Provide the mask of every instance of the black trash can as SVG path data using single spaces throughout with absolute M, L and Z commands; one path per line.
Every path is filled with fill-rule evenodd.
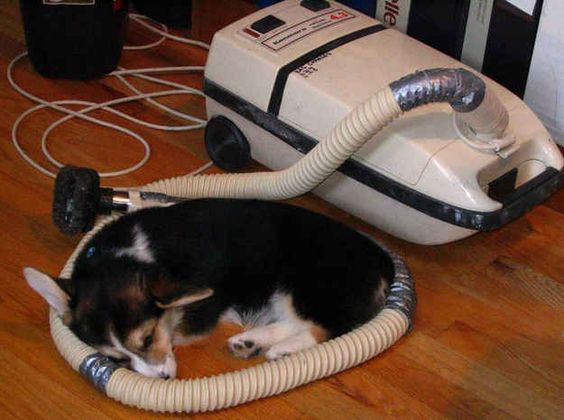
M 127 26 L 127 12 L 129 0 L 20 0 L 20 5 L 27 46 L 31 61 L 36 71 L 43 76 L 51 78 L 80 79 L 92 79 L 100 77 L 114 70 L 118 64 L 125 39 Z

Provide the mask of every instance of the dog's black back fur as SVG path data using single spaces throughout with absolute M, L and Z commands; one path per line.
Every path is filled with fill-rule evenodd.
M 324 327 L 332 337 L 342 334 L 367 321 L 380 310 L 375 294 L 383 281 L 389 281 L 393 275 L 393 266 L 387 254 L 368 238 L 333 220 L 304 209 L 278 203 L 249 200 L 203 199 L 183 202 L 174 206 L 145 209 L 125 216 L 105 228 L 91 240 L 78 257 L 73 275 L 76 283 L 88 283 L 87 279 L 103 260 L 108 277 L 122 271 L 140 270 L 147 273 L 164 273 L 186 289 L 213 288 L 214 296 L 188 306 L 184 317 L 190 334 L 203 333 L 214 327 L 222 313 L 231 306 L 242 312 L 258 311 L 276 291 L 290 293 L 296 311 L 302 318 L 310 320 Z M 152 263 L 140 263 L 128 256 L 114 257 L 114 249 L 132 246 L 132 232 L 136 226 L 146 235 L 156 261 Z M 155 311 L 154 306 L 146 310 Z

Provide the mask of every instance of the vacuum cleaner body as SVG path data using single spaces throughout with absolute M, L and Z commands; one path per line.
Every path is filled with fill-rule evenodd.
M 386 28 L 377 21 L 334 2 L 288 0 L 257 12 L 217 32 L 212 43 L 205 72 L 206 106 L 211 125 L 217 116 L 229 119 L 249 143 L 252 158 L 273 170 L 289 167 L 325 138 L 332 128 L 356 106 L 380 88 L 414 71 L 437 67 L 453 68 L 464 67 L 461 63 L 399 32 Z M 520 99 L 493 81 L 481 76 L 488 88 L 494 91 L 508 111 L 509 121 L 498 147 L 479 150 L 471 146 L 482 139 L 473 139 L 473 129 L 459 123 L 448 105 L 434 104 L 412 111 L 377 134 L 313 192 L 319 196 L 391 234 L 415 243 L 440 244 L 463 238 L 481 230 L 493 230 L 520 216 L 562 185 L 564 161 L 557 147 L 540 121 Z

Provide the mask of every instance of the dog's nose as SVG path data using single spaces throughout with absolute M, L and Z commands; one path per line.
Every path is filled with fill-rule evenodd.
M 166 373 L 160 373 L 159 376 L 160 378 L 165 379 L 170 379 L 170 375 Z

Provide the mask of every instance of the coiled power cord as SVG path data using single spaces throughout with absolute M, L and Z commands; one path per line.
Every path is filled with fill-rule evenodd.
M 187 66 L 152 68 L 128 69 L 120 68 L 107 76 L 114 77 L 125 85 L 134 94 L 128 96 L 100 103 L 70 99 L 66 100 L 50 101 L 39 97 L 26 90 L 15 81 L 14 70 L 17 64 L 27 56 L 27 51 L 15 57 L 7 67 L 7 79 L 12 88 L 23 96 L 38 104 L 21 114 L 13 124 L 11 135 L 12 142 L 17 151 L 26 162 L 45 175 L 55 178 L 56 174 L 32 159 L 30 155 L 23 149 L 18 139 L 18 132 L 20 127 L 31 114 L 46 108 L 53 109 L 65 115 L 50 125 L 43 133 L 41 139 L 41 148 L 44 155 L 50 163 L 59 168 L 63 166 L 48 150 L 48 142 L 49 134 L 58 126 L 74 118 L 79 118 L 97 125 L 109 128 L 128 135 L 140 143 L 144 150 L 144 155 L 136 164 L 121 170 L 100 173 L 100 177 L 115 177 L 131 173 L 142 167 L 150 159 L 151 149 L 149 143 L 139 134 L 123 126 L 92 117 L 88 114 L 96 110 L 104 110 L 138 125 L 158 130 L 169 131 L 183 131 L 199 129 L 205 126 L 207 121 L 171 108 L 156 101 L 155 98 L 177 95 L 192 95 L 205 96 L 201 90 L 149 75 L 154 74 L 185 72 L 200 72 L 204 70 L 204 66 Z M 150 123 L 114 109 L 112 106 L 144 100 L 167 113 L 188 122 L 184 125 L 163 125 Z M 130 18 L 145 28 L 159 35 L 160 39 L 147 44 L 136 46 L 124 46 L 125 50 L 140 50 L 152 48 L 159 45 L 167 39 L 202 48 L 209 49 L 209 45 L 203 42 L 184 38 L 170 34 L 166 26 L 141 15 L 130 14 Z M 165 86 L 169 89 L 163 91 L 150 93 L 143 93 L 126 79 L 126 75 Z M 213 163 L 209 162 L 194 172 L 199 173 L 210 167 Z M 82 110 L 74 111 L 67 106 L 83 106 Z

